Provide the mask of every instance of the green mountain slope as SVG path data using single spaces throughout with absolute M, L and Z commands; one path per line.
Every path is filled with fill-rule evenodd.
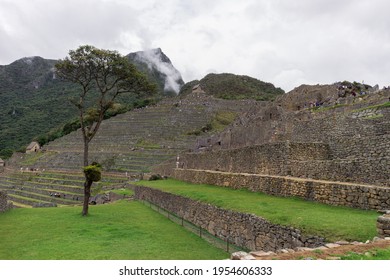
M 77 86 L 57 78 L 54 72 L 54 66 L 57 60 L 50 60 L 38 57 L 23 58 L 5 66 L 0 66 L 0 158 L 7 158 L 16 150 L 22 150 L 37 136 L 45 134 L 73 121 L 77 116 L 76 108 L 70 104 L 69 99 L 76 96 L 78 92 Z M 158 99 L 174 93 L 170 87 L 168 82 L 175 82 L 179 88 L 184 83 L 179 73 L 171 63 L 169 59 L 160 49 L 144 52 L 140 52 L 128 55 L 129 60 L 136 64 L 140 70 L 146 73 L 150 80 L 158 85 L 159 93 L 154 98 Z M 116 113 L 127 111 L 135 107 L 146 105 L 145 97 L 137 97 L 126 95 L 117 99 Z M 57 130 L 48 137 L 54 138 L 59 136 Z M 174 74 L 174 78 L 169 77 L 170 74 Z M 46 137 L 43 142 L 48 141 Z
M 260 101 L 270 101 L 275 99 L 279 95 L 285 93 L 281 88 L 276 88 L 273 84 L 261 81 L 251 77 L 243 75 L 238 75 L 227 73 L 221 74 L 209 74 L 199 81 L 198 80 L 192 81 L 184 85 L 181 90 L 180 94 L 187 94 L 192 91 L 193 87 L 199 84 L 205 92 L 218 98 L 234 100 L 245 99 L 254 99 Z

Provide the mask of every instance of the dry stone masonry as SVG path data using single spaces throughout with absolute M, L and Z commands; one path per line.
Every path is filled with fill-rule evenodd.
M 12 208 L 12 204 L 8 202 L 8 197 L 6 193 L 7 192 L 1 191 L 0 192 L 0 213 L 3 212 L 4 212 Z
M 215 206 L 158 190 L 146 187 L 135 186 L 135 199 L 148 201 L 187 220 L 214 235 L 237 246 L 253 250 L 258 250 L 275 251 L 283 249 L 302 247 L 309 247 L 313 248 L 325 244 L 323 238 L 312 236 L 305 236 L 297 229 L 285 226 L 274 224 L 260 217 L 250 214 L 243 213 L 222 209 Z
M 377 228 L 378 236 L 382 238 L 390 237 L 390 211 L 387 211 L 387 213 L 383 215 L 378 217 L 377 222 Z
M 282 96 L 274 102 L 262 107 L 256 107 L 237 118 L 235 122 L 222 132 L 206 139 L 198 140 L 198 144 L 192 152 L 179 155 L 181 160 L 175 164 L 169 161 L 153 170 L 161 174 L 196 183 L 205 183 L 234 188 L 246 188 L 275 195 L 288 196 L 298 196 L 303 198 L 333 205 L 343 205 L 357 208 L 382 210 L 390 207 L 390 90 L 371 92 L 356 96 L 350 95 L 346 97 L 340 96 L 337 84 L 326 86 L 302 86 Z

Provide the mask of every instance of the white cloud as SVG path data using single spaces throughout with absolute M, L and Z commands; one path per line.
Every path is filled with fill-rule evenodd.
M 285 0 L 212 0 L 168 0 L 164 1 L 150 0 L 33 0 L 0 0 L 0 64 L 7 64 L 21 57 L 39 55 L 48 58 L 63 58 L 68 51 L 82 44 L 92 44 L 99 47 L 117 50 L 124 54 L 135 51 L 161 47 L 181 73 L 185 81 L 202 78 L 211 68 L 216 71 L 250 75 L 259 79 L 272 82 L 286 90 L 290 90 L 300 82 L 327 83 L 345 79 L 365 81 L 372 84 L 389 85 L 390 55 L 390 18 L 388 14 L 390 2 L 386 0 L 301 0 L 297 1 Z

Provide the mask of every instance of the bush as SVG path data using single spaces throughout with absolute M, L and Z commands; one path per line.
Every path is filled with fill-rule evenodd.
M 101 180 L 101 167 L 100 165 L 96 163 L 91 163 L 93 164 L 84 167 L 83 170 L 84 173 L 88 181 L 97 182 Z

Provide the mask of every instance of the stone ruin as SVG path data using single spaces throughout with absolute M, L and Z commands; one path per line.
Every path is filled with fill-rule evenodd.
M 364 87 L 364 93 L 356 91 L 355 95 L 341 95 L 339 88 L 342 82 L 331 85 L 318 86 L 301 86 L 282 96 L 272 103 L 254 103 L 229 126 L 223 132 L 199 139 L 191 153 L 180 154 L 180 163 L 171 161 L 154 169 L 158 173 L 194 182 L 201 177 L 200 172 L 210 172 L 203 176 L 203 183 L 216 183 L 238 188 L 239 180 L 234 178 L 242 173 L 264 176 L 270 191 L 276 193 L 272 189 L 283 188 L 279 194 L 291 195 L 304 191 L 303 197 L 335 205 L 344 205 L 367 209 L 390 209 L 390 108 L 389 103 L 390 89 L 378 91 L 375 87 Z M 343 190 L 331 197 L 326 191 L 333 188 Z M 225 172 L 223 182 L 218 181 L 216 172 Z M 363 89 L 363 85 L 355 83 L 359 88 Z M 290 192 L 282 190 L 290 188 Z
M 8 202 L 8 197 L 6 192 L 2 191 L 0 191 L 0 213 L 3 212 L 4 212 L 12 208 L 14 208 L 13 207 L 12 203 Z

